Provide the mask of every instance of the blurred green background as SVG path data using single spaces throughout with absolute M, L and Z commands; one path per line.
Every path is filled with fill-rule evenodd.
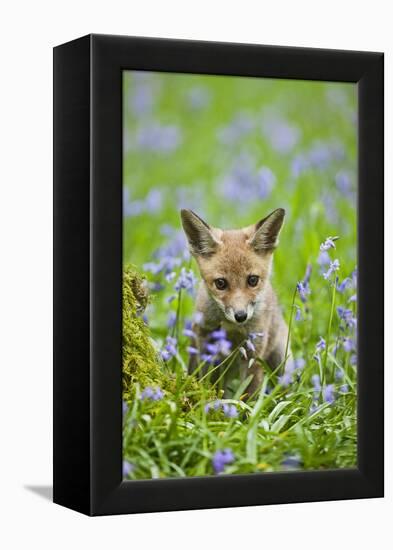
M 356 265 L 357 88 L 354 84 L 236 77 L 127 71 L 123 73 L 124 99 L 124 264 L 131 263 L 147 273 L 155 298 L 147 313 L 152 329 L 159 334 L 171 310 L 167 300 L 172 291 L 146 264 L 157 262 L 168 254 L 189 262 L 181 248 L 186 246 L 181 231 L 179 211 L 182 207 L 191 208 L 213 225 L 225 228 L 239 227 L 256 222 L 275 208 L 285 207 L 287 214 L 274 264 L 274 285 L 284 310 L 289 305 L 296 282 L 302 279 L 307 263 L 313 263 L 313 279 L 319 279 L 324 260 L 319 254 L 319 245 L 328 236 L 339 236 L 337 251 L 342 279 L 350 275 Z M 325 328 L 329 305 L 326 284 L 313 293 L 315 333 Z M 192 300 L 184 306 L 191 312 Z

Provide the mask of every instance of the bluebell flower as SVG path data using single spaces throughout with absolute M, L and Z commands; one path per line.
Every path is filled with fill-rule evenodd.
M 341 385 L 339 389 L 340 393 L 346 394 L 347 392 L 348 394 L 349 389 L 347 384 L 342 384 L 344 385 Z
M 163 125 L 158 122 L 151 122 L 146 125 L 139 128 L 136 135 L 136 145 L 140 150 L 144 150 L 148 152 L 154 152 L 164 154 L 168 154 L 173 152 L 181 146 L 182 138 L 181 133 L 179 128 L 173 125 Z
M 325 386 L 322 391 L 323 400 L 327 403 L 333 403 L 335 399 L 334 394 L 334 386 L 333 384 L 329 384 Z
M 300 136 L 300 132 L 298 128 L 281 118 L 275 118 L 271 117 L 264 121 L 262 128 L 265 137 L 270 143 L 273 149 L 280 154 L 286 154 L 292 151 L 299 141 Z
M 195 338 L 196 336 L 196 334 L 192 329 L 186 328 L 183 331 L 183 335 L 189 338 Z
M 128 406 L 126 402 L 123 399 L 122 404 L 122 413 L 124 417 L 126 415 L 128 410 Z
M 250 334 L 249 332 L 249 337 L 251 340 L 255 340 L 263 337 L 264 335 L 264 333 L 262 332 L 256 332 L 258 333 L 251 332 Z
M 278 382 L 281 386 L 286 387 L 288 387 L 293 381 L 293 377 L 291 373 L 286 371 L 282 375 L 278 377 Z
M 300 298 L 302 302 L 306 302 L 307 301 L 307 297 L 311 292 L 310 288 L 309 288 L 308 284 L 305 284 L 301 281 L 297 283 L 297 290 L 299 294 Z
M 302 358 L 296 358 L 294 361 L 294 366 L 296 370 L 301 370 L 305 367 L 306 361 Z
M 352 354 L 350 360 L 350 364 L 352 365 L 356 365 L 357 363 L 357 356 L 356 354 Z
M 243 155 L 236 158 L 228 172 L 221 181 L 219 188 L 223 196 L 237 205 L 251 204 L 257 200 L 266 198 L 271 193 L 276 181 L 276 177 L 270 168 L 263 166 L 257 169 L 255 159 L 249 155 Z M 243 198 L 239 203 L 239 196 Z
M 316 349 L 318 352 L 326 349 L 326 342 L 323 337 L 321 337 L 320 335 L 319 340 L 316 345 Z
M 127 461 L 123 460 L 122 467 L 123 478 L 129 477 L 127 476 L 134 471 L 135 467 L 133 464 Z
M 264 199 L 268 197 L 271 193 L 277 179 L 269 167 L 264 166 L 260 168 L 256 175 L 255 183 L 256 195 L 259 199 Z
M 174 287 L 176 291 L 183 289 L 187 291 L 188 293 L 192 294 L 198 281 L 191 269 L 189 270 L 183 267 L 178 278 Z
M 128 103 L 133 112 L 135 116 L 143 116 L 148 115 L 152 112 L 153 106 L 153 91 L 150 85 L 147 83 L 136 85 L 134 92 L 129 99 Z
M 329 279 L 333 273 L 337 272 L 340 268 L 339 260 L 337 259 L 336 259 L 332 262 L 331 262 L 329 267 L 327 271 L 324 273 L 323 274 L 324 279 Z
M 354 196 L 354 192 L 351 177 L 349 173 L 344 171 L 339 171 L 335 177 L 335 181 L 337 188 L 344 196 L 350 200 L 353 200 Z
M 198 311 L 196 312 L 195 313 L 193 319 L 194 321 L 197 325 L 201 325 L 203 321 L 204 317 L 203 313 Z
M 188 89 L 187 96 L 187 100 L 189 107 L 193 110 L 198 111 L 208 107 L 211 99 L 211 96 L 207 88 L 200 86 L 195 86 L 189 90 Z
M 226 465 L 233 463 L 235 459 L 234 455 L 231 449 L 227 448 L 227 449 L 216 451 L 212 459 L 212 463 L 214 471 L 217 474 L 222 473 L 225 469 Z
M 353 283 L 351 278 L 347 277 L 341 283 L 337 285 L 337 291 L 341 293 L 345 292 L 348 288 L 351 288 Z
M 164 348 L 161 352 L 161 356 L 164 361 L 167 361 L 173 357 L 177 354 L 177 339 L 173 337 L 169 336 L 167 336 L 166 341 Z
M 167 327 L 169 328 L 173 328 L 175 325 L 177 320 L 177 316 L 176 312 L 172 311 L 170 311 L 167 321 Z
M 340 319 L 344 322 L 346 326 L 351 328 L 356 327 L 357 322 L 352 310 L 351 309 L 347 309 L 340 306 L 338 307 L 337 308 L 337 312 L 339 316 Z
M 255 352 L 256 350 L 255 346 L 251 340 L 252 339 L 247 339 L 246 342 L 246 346 L 250 351 Z
M 212 331 L 210 334 L 211 337 L 215 340 L 225 339 L 227 335 L 225 329 L 219 329 Z
M 188 346 L 187 348 L 187 352 L 191 355 L 195 355 L 199 354 L 199 350 L 193 346 Z
M 301 467 L 302 463 L 300 456 L 298 454 L 295 454 L 291 455 L 286 455 L 284 459 L 281 463 L 281 467 L 282 466 L 286 469 L 297 469 Z
M 344 350 L 348 353 L 354 350 L 355 349 L 355 345 L 353 340 L 350 338 L 347 337 L 343 339 L 343 346 Z
M 320 266 L 324 266 L 330 264 L 331 260 L 329 254 L 326 250 L 321 250 L 323 251 L 320 251 L 317 261 Z
M 344 376 L 344 372 L 342 368 L 340 368 L 336 370 L 335 375 L 335 379 L 338 380 L 342 380 Z
M 338 239 L 338 237 L 327 237 L 325 241 L 320 245 L 320 251 L 326 251 L 332 248 L 336 248 L 335 245 L 334 241 Z
M 295 305 L 296 310 L 295 317 L 295 321 L 301 321 L 302 319 L 302 314 L 301 309 L 300 307 Z
M 318 374 L 314 374 L 311 378 L 311 382 L 313 386 L 315 392 L 319 392 L 321 389 L 321 385 L 320 378 Z
M 348 302 L 353 302 L 357 301 L 357 296 L 358 295 L 354 294 L 353 295 L 352 294 L 348 300 Z
M 142 400 L 146 400 L 157 401 L 162 399 L 164 395 L 162 390 L 159 388 L 152 388 L 151 386 L 147 386 L 142 392 L 141 394 L 141 398 Z
M 234 418 L 238 416 L 238 412 L 236 406 L 233 404 L 223 403 L 222 407 L 224 415 L 229 418 Z
M 303 173 L 309 169 L 310 165 L 310 164 L 307 158 L 304 154 L 297 154 L 293 159 L 291 163 L 291 172 L 294 177 L 297 178 Z
M 223 144 L 228 145 L 233 145 L 235 144 L 249 134 L 255 127 L 253 119 L 248 115 L 244 113 L 238 113 L 228 125 L 219 129 L 217 133 L 217 137 Z

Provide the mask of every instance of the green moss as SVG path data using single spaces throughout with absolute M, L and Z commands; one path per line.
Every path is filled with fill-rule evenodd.
M 173 372 L 168 371 L 155 348 L 148 326 L 143 321 L 142 314 L 148 304 L 149 298 L 144 278 L 137 272 L 133 266 L 127 266 L 123 272 L 123 302 L 122 306 L 123 326 L 122 360 L 123 382 L 123 399 L 129 402 L 134 394 L 134 389 L 137 382 L 142 389 L 148 386 L 159 387 L 164 390 L 167 396 L 173 396 L 177 394 L 179 385 L 179 377 Z M 182 393 L 184 394 L 183 407 L 185 411 L 200 401 L 201 391 L 207 392 L 210 398 L 214 398 L 216 394 L 214 390 L 204 387 L 194 377 L 183 374 L 181 378 Z

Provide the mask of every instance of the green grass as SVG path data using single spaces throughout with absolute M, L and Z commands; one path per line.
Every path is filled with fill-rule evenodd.
M 339 260 L 338 285 L 356 269 L 356 87 L 348 84 L 216 77 L 212 76 L 127 73 L 124 78 L 124 129 L 125 133 L 124 186 L 129 194 L 124 203 L 143 205 L 139 213 L 124 216 L 123 264 L 133 263 L 152 285 L 150 303 L 146 310 L 152 343 L 157 351 L 159 368 L 166 383 L 164 396 L 156 401 L 140 398 L 147 381 L 134 381 L 126 390 L 127 411 L 124 417 L 124 460 L 132 465 L 129 479 L 209 475 L 214 473 L 212 459 L 217 451 L 230 449 L 234 459 L 223 470 L 228 474 L 277 471 L 294 467 L 308 469 L 351 467 L 356 466 L 356 349 L 347 351 L 344 338 L 355 339 L 354 330 L 339 318 L 337 307 L 349 308 L 356 316 L 356 301 L 349 300 L 356 292 L 354 283 L 344 292 L 336 291 L 334 282 L 323 278 L 318 260 L 320 244 L 329 236 L 339 236 L 335 250 L 329 250 L 330 258 Z M 206 405 L 222 397 L 222 380 L 215 387 L 207 377 L 201 381 L 186 374 L 188 338 L 182 334 L 185 321 L 193 316 L 194 298 L 185 291 L 174 292 L 174 284 L 182 266 L 197 272 L 195 262 L 178 254 L 182 264 L 175 267 L 175 281 L 167 281 L 163 273 L 153 275 L 143 267 L 147 262 L 157 262 L 155 253 L 174 239 L 161 229 L 167 225 L 175 232 L 180 230 L 179 206 L 191 207 L 213 225 L 226 228 L 251 225 L 277 207 L 285 207 L 287 215 L 274 261 L 273 283 L 288 324 L 292 315 L 290 340 L 294 358 L 304 360 L 304 367 L 296 371 L 288 385 L 279 383 L 283 370 L 272 372 L 264 364 L 265 378 L 260 393 L 246 402 L 243 397 L 245 387 L 234 372 L 224 402 L 236 406 L 236 418 L 227 418 L 222 409 L 206 411 Z M 243 200 L 244 184 L 239 186 L 239 197 L 235 202 L 222 193 L 223 182 L 235 165 L 248 165 L 252 174 L 266 166 L 276 177 L 272 188 L 263 199 Z M 137 134 L 153 121 L 178 128 L 181 134 L 178 145 L 167 153 L 137 144 Z M 296 128 L 299 139 L 285 152 L 275 150 L 267 126 L 279 118 Z M 230 143 L 221 139 L 223 131 L 240 112 L 247 129 Z M 167 335 L 178 336 L 177 354 L 166 363 L 158 358 Z M 307 265 L 311 265 L 310 294 L 304 304 L 295 293 L 296 283 L 304 278 Z M 294 172 L 293 165 L 301 157 L 311 158 L 317 147 L 313 162 L 300 175 Z M 189 93 L 202 88 L 204 95 L 198 108 L 190 106 Z M 145 200 L 151 191 L 160 192 L 160 199 L 153 210 L 146 208 Z M 345 174 L 350 182 L 344 191 L 337 183 L 336 174 Z M 321 336 L 328 344 L 315 360 L 316 344 Z M 234 349 L 218 370 L 222 373 L 240 350 Z M 327 385 L 333 385 L 334 401 L 330 404 L 324 399 Z M 323 388 L 316 392 L 314 375 L 319 375 Z M 174 326 L 168 329 L 167 322 L 171 315 L 176 318 Z M 138 94 L 148 103 L 137 106 Z M 156 375 L 151 384 L 154 388 L 159 386 Z M 294 318 L 298 307 L 302 320 Z

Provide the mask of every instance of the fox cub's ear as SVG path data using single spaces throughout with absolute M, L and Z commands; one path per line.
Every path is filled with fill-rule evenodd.
M 182 224 L 188 240 L 191 252 L 195 255 L 202 255 L 207 256 L 214 253 L 219 243 L 215 238 L 212 233 L 211 227 L 192 211 L 185 209 L 181 209 L 181 216 Z
M 278 244 L 278 238 L 285 216 L 285 209 L 279 208 L 260 221 L 254 226 L 256 232 L 250 237 L 249 244 L 257 251 L 266 251 L 274 249 Z

